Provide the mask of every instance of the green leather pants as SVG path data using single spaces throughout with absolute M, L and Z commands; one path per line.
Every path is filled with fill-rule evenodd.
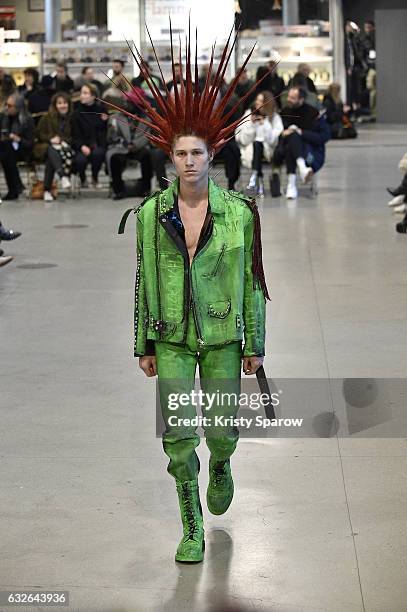
M 175 416 L 182 419 L 191 419 L 197 415 L 197 407 L 192 401 L 173 410 L 169 406 L 170 393 L 190 393 L 195 387 L 195 371 L 198 364 L 202 391 L 206 393 L 232 393 L 232 398 L 240 394 L 240 385 L 242 350 L 242 343 L 238 341 L 218 347 L 200 347 L 197 342 L 197 336 L 193 314 L 189 311 L 188 329 L 185 346 L 164 342 L 155 342 L 160 405 L 166 429 L 162 437 L 164 451 L 170 459 L 167 469 L 172 476 L 181 481 L 197 479 L 201 463 L 194 449 L 200 444 L 200 438 L 194 425 L 170 424 L 169 418 Z M 213 458 L 218 462 L 230 457 L 235 450 L 239 436 L 239 431 L 230 421 L 237 413 L 239 407 L 237 402 L 232 401 L 228 402 L 223 401 L 213 404 L 209 412 L 203 411 L 203 416 L 211 414 L 211 425 L 204 428 L 206 442 Z M 215 416 L 222 416 L 220 424 L 215 424 Z

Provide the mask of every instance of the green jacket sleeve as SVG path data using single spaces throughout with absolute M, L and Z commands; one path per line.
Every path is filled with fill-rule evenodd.
M 137 264 L 135 286 L 134 319 L 134 357 L 139 357 L 145 355 L 155 355 L 154 341 L 147 339 L 147 326 L 145 320 L 148 315 L 148 308 L 145 289 L 145 274 L 143 256 L 143 227 L 142 222 L 137 215 Z
M 258 283 L 254 280 L 252 269 L 254 230 L 254 216 L 252 212 L 249 222 L 246 225 L 244 231 L 245 248 L 244 261 L 244 297 L 243 308 L 244 330 L 244 337 L 245 341 L 243 351 L 243 356 L 265 356 L 265 298 L 262 290 Z

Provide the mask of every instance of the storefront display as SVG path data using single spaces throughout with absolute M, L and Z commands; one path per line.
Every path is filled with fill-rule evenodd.
M 134 60 L 127 44 L 124 40 L 123 42 L 106 42 L 91 44 L 78 44 L 73 42 L 67 43 L 47 43 L 42 45 L 42 53 L 43 71 L 45 74 L 54 71 L 56 62 L 65 62 L 68 66 L 68 71 L 72 78 L 79 76 L 83 67 L 90 66 L 94 68 L 96 79 L 99 72 L 103 76 L 102 72 L 106 72 L 110 69 L 114 59 L 120 59 L 126 62 L 126 67 L 125 72 L 130 77 L 134 75 L 134 70 L 133 68 Z
M 41 70 L 41 44 L 37 43 L 17 42 L 8 42 L 0 45 L 0 66 L 12 76 L 19 86 L 24 81 L 23 72 L 25 68 L 32 67 Z
M 310 77 L 314 80 L 316 86 L 319 91 L 324 91 L 332 80 L 333 69 L 332 42 L 329 33 L 328 24 L 324 24 L 300 26 L 267 26 L 262 24 L 260 31 L 243 31 L 239 38 L 238 64 L 242 64 L 253 44 L 257 42 L 256 48 L 249 64 L 249 72 L 254 76 L 258 66 L 266 65 L 271 61 L 278 61 L 278 74 L 283 77 L 286 83 L 292 78 L 297 70 L 298 64 L 303 63 L 309 64 L 311 71 Z

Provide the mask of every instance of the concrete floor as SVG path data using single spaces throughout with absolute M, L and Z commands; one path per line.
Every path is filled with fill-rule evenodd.
M 25 201 L 3 203 L 0 211 L 3 224 L 23 232 L 21 239 L 1 245 L 16 259 L 0 271 L 1 340 L 0 549 L 0 589 L 70 590 L 70 611 L 201 611 L 225 596 L 246 609 L 279 612 L 401 612 L 407 610 L 407 524 L 407 438 L 241 440 L 232 462 L 236 488 L 235 500 L 225 516 L 211 516 L 204 506 L 207 538 L 206 560 L 200 566 L 178 566 L 172 559 L 181 534 L 174 482 L 166 472 L 167 459 L 155 434 L 154 380 L 144 378 L 132 353 L 132 317 L 135 262 L 134 217 L 130 216 L 125 236 L 116 235 L 122 212 L 134 201 L 113 202 L 102 196 L 49 204 Z M 362 130 L 356 142 L 329 144 L 327 165 L 321 173 L 319 197 L 311 199 L 306 192 L 296 205 L 268 198 L 261 204 L 265 263 L 273 300 L 268 309 L 266 372 L 272 377 L 404 377 L 407 363 L 407 291 L 406 268 L 407 237 L 394 233 L 395 217 L 386 207 L 385 184 L 396 185 L 401 177 L 396 164 L 405 151 L 407 128 L 370 126 Z M 202 498 L 207 484 L 207 449 L 200 443 Z M 45 269 L 19 267 L 31 263 L 53 264 Z M 84 227 L 55 228 L 68 223 Z

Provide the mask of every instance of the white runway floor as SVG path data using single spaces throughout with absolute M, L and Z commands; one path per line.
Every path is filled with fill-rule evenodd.
M 116 203 L 104 195 L 48 204 L 38 201 L 4 202 L 0 208 L 2 224 L 24 232 L 17 241 L 0 244 L 15 260 L 0 270 L 1 381 L 0 488 L 0 589 L 69 590 L 71 611 L 205 611 L 220 598 L 227 597 L 247 610 L 286 612 L 398 612 L 407 611 L 407 437 L 378 438 L 373 435 L 357 438 L 241 440 L 232 461 L 236 492 L 230 511 L 217 518 L 204 509 L 207 543 L 205 563 L 195 566 L 178 566 L 173 559 L 181 530 L 174 480 L 166 473 L 167 459 L 155 434 L 155 382 L 143 376 L 132 354 L 133 283 L 135 267 L 135 223 L 131 214 L 124 237 L 116 234 L 122 211 L 135 204 L 131 199 Z M 316 199 L 305 192 L 295 205 L 267 197 L 261 205 L 264 259 L 272 301 L 268 306 L 266 371 L 274 378 L 403 378 L 407 368 L 407 236 L 395 233 L 396 216 L 387 207 L 386 185 L 397 185 L 401 177 L 396 165 L 406 149 L 407 128 L 371 126 L 362 130 L 356 142 L 330 143 Z M 201 499 L 205 500 L 208 452 L 203 441 L 197 449 L 201 460 Z M 43 268 L 24 268 L 25 264 L 53 264 Z M 56 228 L 73 223 L 84 227 Z

